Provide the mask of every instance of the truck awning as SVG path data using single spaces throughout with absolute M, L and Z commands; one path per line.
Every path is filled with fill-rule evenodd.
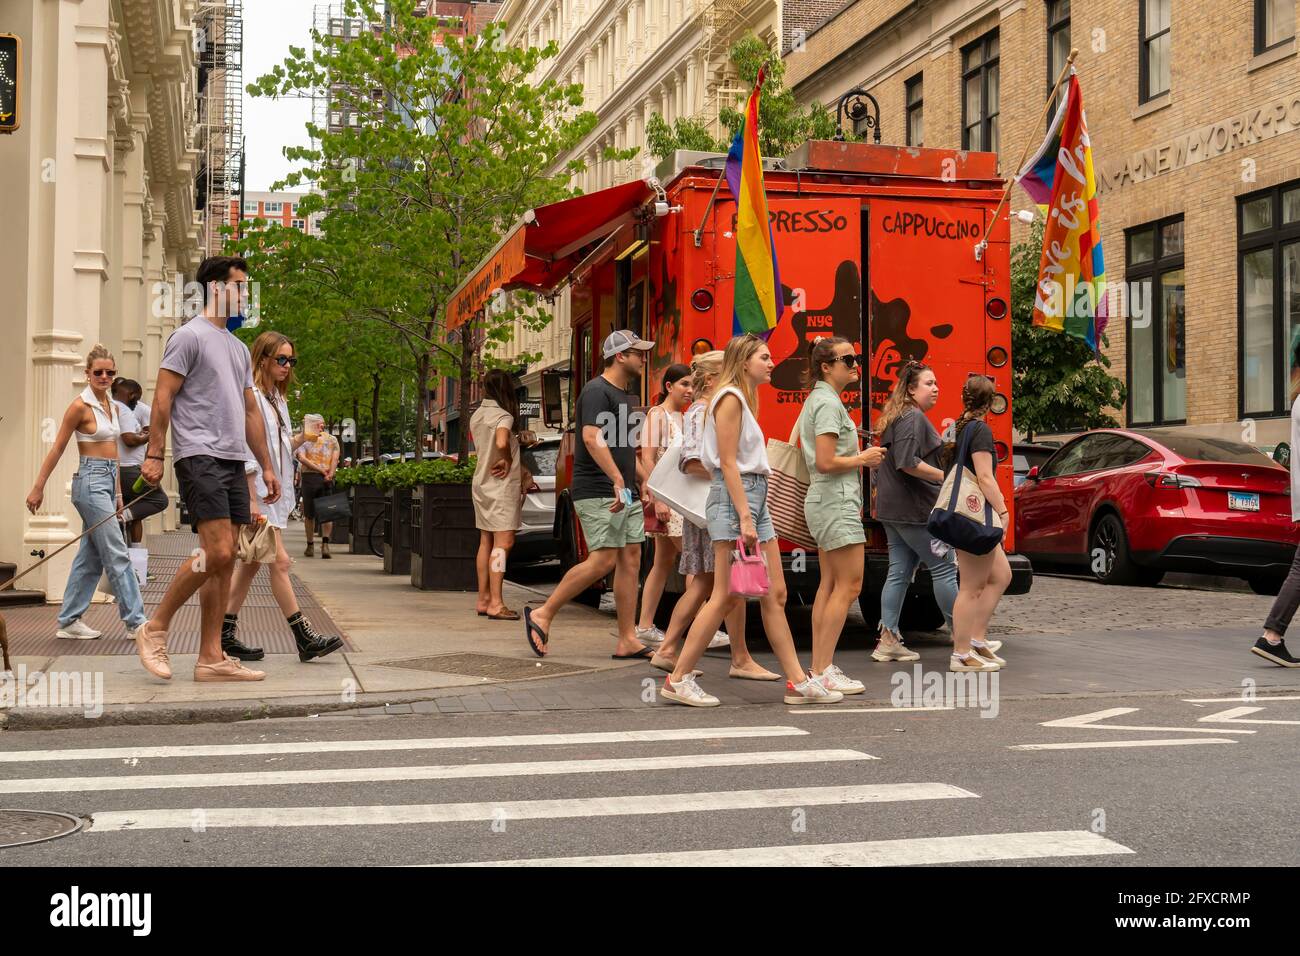
M 526 289 L 549 293 L 581 262 L 582 252 L 593 242 L 608 235 L 632 219 L 633 213 L 655 193 L 647 184 L 639 180 L 532 209 L 509 231 L 471 274 L 452 294 L 446 310 L 448 330 L 458 328 L 483 307 L 495 290 Z

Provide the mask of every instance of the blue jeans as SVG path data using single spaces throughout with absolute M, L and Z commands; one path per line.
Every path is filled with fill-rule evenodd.
M 952 612 L 957 593 L 957 568 L 955 551 L 950 548 L 943 557 L 938 557 L 931 549 L 932 537 L 924 525 L 899 524 L 883 521 L 887 536 L 890 562 L 888 574 L 881 593 L 881 625 L 894 634 L 899 634 L 899 620 L 906 592 L 918 564 L 923 561 L 930 572 L 936 600 L 950 628 L 952 627 Z
M 146 621 L 143 601 L 120 525 L 110 519 L 82 539 L 70 570 L 58 619 L 59 627 L 66 627 L 79 620 L 88 608 L 101 575 L 106 572 L 121 616 L 128 629 L 135 629 Z M 72 482 L 72 501 L 82 519 L 85 528 L 89 528 L 115 512 L 117 488 L 117 461 L 82 456 Z

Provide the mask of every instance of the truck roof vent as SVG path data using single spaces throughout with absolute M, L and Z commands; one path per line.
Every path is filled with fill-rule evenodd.
M 660 182 L 666 184 L 688 167 L 699 167 L 715 170 L 720 172 L 725 164 L 727 153 L 690 150 L 676 150 L 661 161 L 656 168 L 655 173 Z M 786 170 L 785 160 L 780 158 L 764 158 L 763 162 L 764 170 L 768 172 Z

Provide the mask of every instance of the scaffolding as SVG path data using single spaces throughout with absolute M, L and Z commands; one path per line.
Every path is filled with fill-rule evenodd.
M 312 24 L 318 40 L 313 40 L 313 55 L 324 53 L 328 59 L 337 49 L 337 41 L 347 41 L 360 36 L 363 31 L 374 30 L 380 24 L 373 24 L 362 18 L 346 16 L 341 2 L 315 4 Z M 356 94 L 331 78 L 326 86 L 310 93 L 312 124 L 318 128 L 336 132 L 350 125 L 357 125 L 359 118 L 352 106 Z
M 196 185 L 196 205 L 204 215 L 204 255 L 220 254 L 226 238 L 221 231 L 223 226 L 237 224 L 242 213 L 244 166 L 244 146 L 242 126 L 243 85 L 242 80 L 242 0 L 201 0 L 194 20 L 198 83 L 198 120 L 196 130 L 196 146 L 200 154 Z M 229 222 L 232 201 L 239 203 L 234 222 Z

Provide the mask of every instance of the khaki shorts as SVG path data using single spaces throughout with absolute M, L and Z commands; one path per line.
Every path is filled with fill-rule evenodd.
M 614 498 L 598 498 L 573 501 L 573 506 L 579 518 L 588 551 L 610 548 L 620 548 L 626 545 L 642 543 L 645 539 L 643 506 L 639 499 L 615 513 L 610 511 Z
M 820 551 L 832 551 L 845 546 L 865 543 L 865 533 L 862 518 L 862 501 L 857 487 L 844 482 L 823 482 L 810 485 L 804 504 L 804 513 L 810 532 Z

